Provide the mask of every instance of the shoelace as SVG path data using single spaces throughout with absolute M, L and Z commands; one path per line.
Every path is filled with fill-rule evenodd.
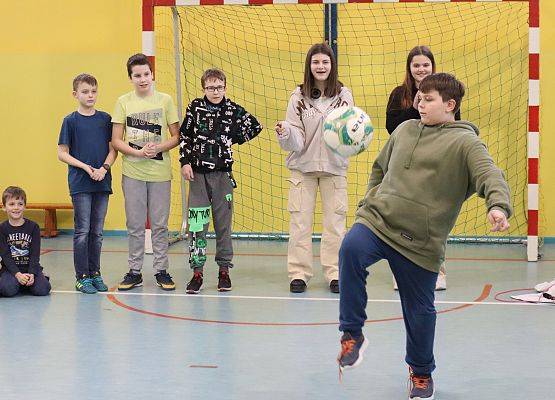
M 341 342 L 341 352 L 339 358 L 338 356 L 338 361 L 346 354 L 351 352 L 356 343 L 357 342 L 353 339 L 349 339 Z
M 337 359 L 339 368 L 339 383 L 342 383 L 343 372 L 343 368 L 341 364 L 341 358 L 346 354 L 350 353 L 357 342 L 353 339 L 349 339 L 341 342 L 341 351 Z
M 420 377 L 413 375 L 411 375 L 410 379 L 411 379 L 413 386 L 419 389 L 423 389 L 423 390 L 427 389 L 429 384 L 430 378 L 428 377 Z
M 91 286 L 91 287 L 93 286 L 91 278 L 84 278 L 80 280 L 80 284 L 81 283 L 83 287 L 87 287 Z

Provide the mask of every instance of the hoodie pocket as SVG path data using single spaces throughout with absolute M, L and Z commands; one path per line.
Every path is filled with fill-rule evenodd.
M 396 195 L 384 193 L 378 193 L 373 199 L 371 208 L 375 209 L 382 220 L 383 225 L 390 237 L 406 248 L 421 249 L 425 247 L 429 240 L 429 214 L 427 206 L 405 198 Z
M 287 181 L 290 182 L 289 196 L 288 199 L 288 212 L 301 212 L 302 196 L 302 180 L 295 178 L 288 178 Z

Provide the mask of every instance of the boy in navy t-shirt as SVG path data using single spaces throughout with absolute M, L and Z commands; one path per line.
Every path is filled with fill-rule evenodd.
M 89 294 L 108 290 L 100 274 L 100 258 L 103 228 L 108 204 L 108 197 L 112 193 L 110 169 L 117 155 L 111 144 L 111 115 L 94 108 L 97 97 L 97 81 L 92 75 L 80 74 L 73 80 L 73 96 L 78 100 L 78 109 L 64 118 L 61 129 L 58 144 L 58 159 L 68 164 L 68 183 L 74 209 L 74 236 L 73 240 L 74 264 L 76 275 L 76 290 Z
M 9 219 L 0 224 L 0 255 L 2 259 L 0 273 L 0 296 L 9 297 L 15 296 L 22 288 L 36 296 L 44 296 L 49 294 L 51 286 L 48 280 L 44 275 L 39 261 L 40 255 L 40 233 L 39 226 L 34 222 L 23 217 L 26 203 L 26 195 L 22 188 L 10 186 L 2 194 L 3 207 Z

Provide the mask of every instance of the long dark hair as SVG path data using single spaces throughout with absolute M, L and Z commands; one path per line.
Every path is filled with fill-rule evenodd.
M 315 80 L 311 70 L 311 65 L 312 57 L 317 54 L 323 54 L 329 56 L 331 61 L 331 68 L 330 73 L 326 81 L 326 87 L 325 85 L 324 95 L 328 97 L 333 97 L 339 94 L 343 85 L 338 79 L 338 70 L 336 58 L 330 46 L 326 43 L 319 43 L 313 45 L 308 51 L 305 62 L 304 81 L 300 86 L 301 92 L 305 97 L 313 97 L 313 91 L 316 89 Z
M 407 109 L 411 107 L 413 103 L 413 99 L 416 93 L 416 84 L 411 72 L 410 68 L 412 60 L 415 56 L 420 55 L 427 56 L 425 57 L 429 58 L 432 64 L 432 73 L 435 73 L 436 69 L 435 59 L 429 47 L 425 46 L 415 46 L 409 53 L 407 57 L 406 64 L 406 71 L 404 81 L 402 85 L 401 101 L 401 105 L 403 109 Z

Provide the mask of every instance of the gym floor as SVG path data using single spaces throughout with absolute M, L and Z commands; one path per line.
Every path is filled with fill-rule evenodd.
M 143 272 L 144 286 L 128 292 L 87 295 L 75 292 L 71 235 L 42 241 L 43 253 L 41 262 L 52 283 L 52 295 L 42 298 L 23 296 L 0 299 L 0 399 L 174 399 L 254 399 L 406 399 L 407 368 L 404 362 L 405 333 L 397 293 L 392 290 L 391 274 L 385 262 L 374 265 L 367 283 L 369 320 L 364 330 L 370 344 L 361 367 L 346 372 L 339 383 L 336 357 L 339 350 L 338 295 L 330 294 L 315 256 L 315 275 L 305 294 L 289 294 L 286 270 L 286 242 L 235 241 L 235 267 L 231 272 L 233 292 L 217 293 L 217 268 L 213 259 L 214 241 L 209 242 L 210 257 L 205 269 L 205 286 L 199 295 L 185 295 L 185 287 L 191 273 L 187 265 L 187 245 L 182 241 L 170 247 L 170 272 L 178 286 L 176 291 L 164 292 L 154 284 L 151 255 L 146 257 Z M 448 246 L 447 273 L 448 291 L 436 293 L 438 315 L 435 349 L 437 368 L 434 374 L 437 399 L 517 399 L 550 398 L 553 391 L 553 379 L 555 309 L 553 304 L 536 305 L 511 301 L 510 295 L 532 292 L 534 284 L 555 279 L 555 243 L 543 246 L 543 259 L 535 264 L 524 261 L 526 249 L 520 245 L 456 245 Z M 127 238 L 107 236 L 103 242 L 102 271 L 106 283 L 114 288 L 127 270 Z M 318 243 L 314 243 L 314 254 L 318 254 Z

